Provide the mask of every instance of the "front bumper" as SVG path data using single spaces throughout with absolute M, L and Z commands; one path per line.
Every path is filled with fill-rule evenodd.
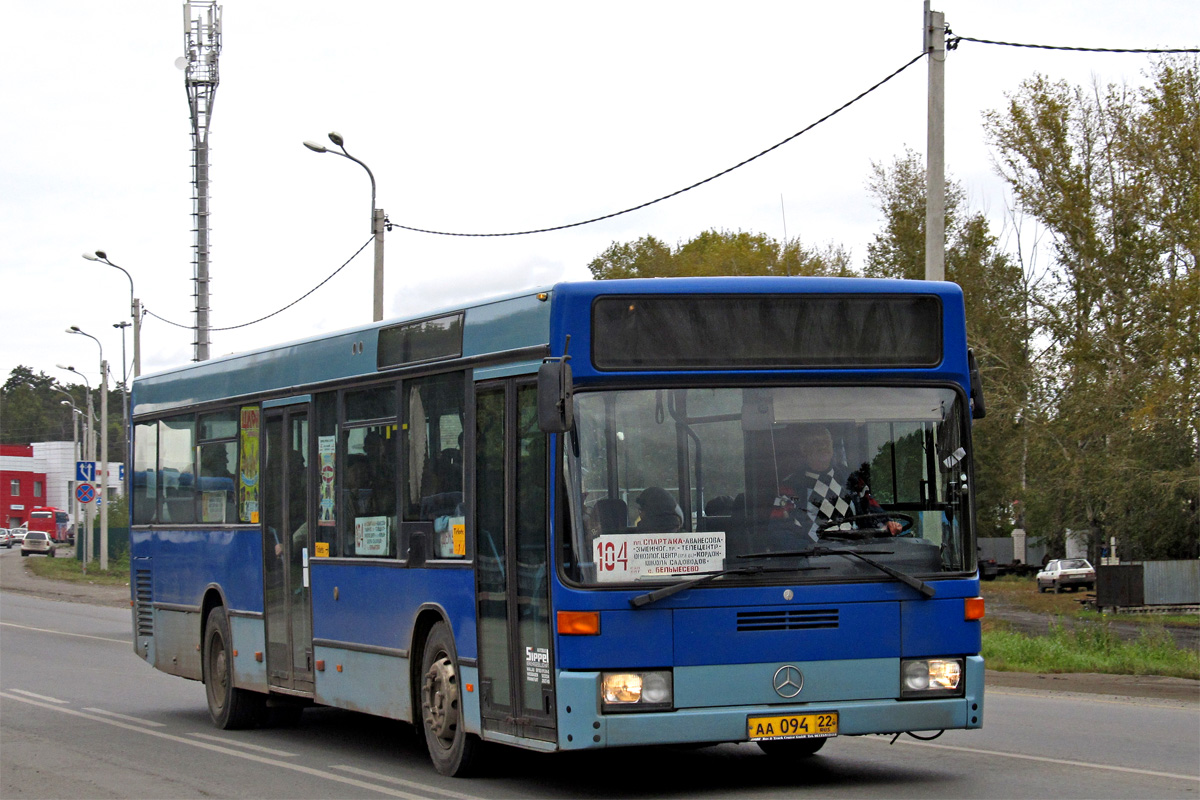
M 798 663 L 799 668 L 812 676 L 803 693 L 806 702 L 765 702 L 681 707 L 669 712 L 601 714 L 598 692 L 599 672 L 559 672 L 557 692 L 560 749 L 581 749 L 638 745 L 736 742 L 747 742 L 747 719 L 752 716 L 798 714 L 836 711 L 839 715 L 839 736 L 977 728 L 982 726 L 984 705 L 984 662 L 980 656 L 966 658 L 964 697 L 899 701 L 899 659 L 877 659 L 861 661 Z M 676 704 L 686 702 L 689 684 L 718 687 L 732 669 L 744 674 L 773 674 L 779 664 L 676 669 Z M 857 686 L 878 687 L 884 684 L 892 686 L 891 696 L 855 697 Z M 841 675 L 837 684 L 823 688 L 820 675 Z M 715 688 L 708 695 L 719 700 L 725 695 Z M 721 679 L 711 681 L 704 673 Z

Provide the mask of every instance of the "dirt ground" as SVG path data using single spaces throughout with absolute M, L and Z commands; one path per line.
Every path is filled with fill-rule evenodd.
M 1178 678 L 1093 674 L 1043 674 L 988 671 L 986 675 L 987 686 L 1025 691 L 1052 691 L 1123 697 L 1149 698 L 1200 706 L 1200 682 Z M 15 551 L 5 551 L 0 560 L 0 590 L 30 594 L 53 600 L 123 608 L 130 608 L 130 591 L 128 586 L 106 586 L 84 583 L 56 581 L 37 577 L 26 570 L 26 560 Z M 989 601 L 987 615 L 1011 621 L 1019 629 L 1034 635 L 1047 632 L 1050 622 L 1045 616 L 1016 610 Z M 1190 628 L 1191 646 L 1196 647 L 1197 631 Z M 63 550 L 59 557 L 74 557 L 71 550 Z M 1171 629 L 1173 633 L 1190 629 Z M 1141 628 L 1129 625 L 1135 632 Z

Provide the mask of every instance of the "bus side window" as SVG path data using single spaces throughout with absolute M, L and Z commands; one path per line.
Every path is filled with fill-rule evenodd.
M 406 522 L 432 522 L 435 541 L 430 551 L 437 558 L 465 558 L 463 471 L 464 373 L 451 373 L 406 382 L 404 461 L 406 476 L 404 488 L 404 518 Z
M 194 465 L 194 418 L 190 415 L 162 421 L 159 433 L 158 451 L 163 503 L 159 519 L 174 524 L 189 524 L 195 522 L 196 487 Z
M 134 434 L 132 488 L 132 516 L 134 524 L 151 524 L 157 521 L 158 501 L 157 493 L 158 481 L 157 455 L 158 423 L 153 421 L 146 423 L 138 423 L 134 428 Z

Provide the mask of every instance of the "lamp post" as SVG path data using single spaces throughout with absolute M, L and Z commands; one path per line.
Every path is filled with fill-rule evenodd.
M 83 413 L 74 405 L 74 397 L 68 392 L 54 385 L 49 385 L 48 388 L 64 395 L 69 399 L 60 402 L 63 406 L 68 406 L 72 409 L 73 433 L 73 442 L 72 456 L 75 461 L 82 460 L 80 452 L 79 429 L 79 417 Z M 73 510 L 73 518 L 77 527 L 80 522 L 79 504 L 74 495 L 74 480 L 70 479 L 68 483 L 69 489 L 68 500 Z M 28 388 L 39 392 L 41 388 L 32 383 L 27 383 Z
M 101 391 L 101 447 L 100 506 L 101 529 L 100 552 L 100 569 L 107 572 L 108 566 L 108 411 L 108 365 L 103 356 L 103 349 L 99 339 L 83 331 L 76 326 L 71 326 L 66 332 L 85 336 L 95 341 L 100 349 Z
M 127 270 L 111 262 L 104 251 L 98 250 L 93 254 L 84 253 L 82 257 L 90 261 L 100 262 L 117 269 L 124 273 L 129 280 L 131 301 L 131 312 L 133 328 L 134 348 L 134 360 L 133 365 L 134 377 L 140 376 L 140 330 L 142 313 L 140 301 L 135 295 L 133 279 Z M 123 371 L 124 369 L 124 353 L 123 355 Z
M 131 463 L 131 444 L 129 431 L 128 384 L 127 364 L 125 350 L 125 329 L 132 325 L 128 322 L 123 321 L 119 323 L 114 323 L 112 327 L 121 329 L 122 339 L 122 366 L 123 370 L 122 389 L 122 424 L 125 440 L 124 452 L 126 465 Z
M 81 460 L 94 461 L 95 443 L 95 420 L 90 383 L 84 375 L 72 366 L 56 364 L 59 369 L 72 372 L 82 378 L 86 386 L 87 414 L 84 428 L 84 454 Z M 90 505 L 85 509 L 83 530 L 77 537 L 77 548 L 82 547 L 83 557 L 82 562 L 84 573 L 90 560 L 90 542 L 92 526 L 92 508 Z
M 339 148 L 341 152 L 331 150 L 322 145 L 309 141 L 303 141 L 304 146 L 317 153 L 330 153 L 344 157 L 360 165 L 366 170 L 371 182 L 371 231 L 374 237 L 373 321 L 379 321 L 383 318 L 384 248 L 384 209 L 376 209 L 376 183 L 372 172 L 366 164 L 346 151 L 343 136 L 335 131 L 328 134 L 330 141 Z

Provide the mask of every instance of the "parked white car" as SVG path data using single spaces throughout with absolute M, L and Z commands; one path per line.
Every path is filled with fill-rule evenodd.
M 55 557 L 56 553 L 56 547 L 54 543 L 45 532 L 39 531 L 31 531 L 24 538 L 21 547 L 21 554 L 23 557 L 32 554 L 44 554 L 51 558 Z
M 1051 588 L 1057 593 L 1061 593 L 1064 589 L 1069 588 L 1073 591 L 1078 587 L 1082 587 L 1086 590 L 1091 590 L 1095 587 L 1096 573 L 1091 564 L 1085 559 L 1059 559 L 1050 561 L 1036 576 L 1037 585 L 1039 593 L 1044 592 Z
M 11 549 L 13 542 L 12 534 L 8 528 L 0 528 L 0 546 Z

